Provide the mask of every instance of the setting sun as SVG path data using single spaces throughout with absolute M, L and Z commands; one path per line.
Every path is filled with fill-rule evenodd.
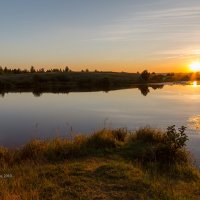
M 194 62 L 190 64 L 190 69 L 194 72 L 200 71 L 200 62 Z

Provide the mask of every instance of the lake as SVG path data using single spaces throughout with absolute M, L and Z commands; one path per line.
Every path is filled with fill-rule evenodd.
M 188 127 L 187 131 L 189 138 L 188 147 L 193 153 L 198 160 L 200 160 L 200 150 L 199 146 L 200 142 L 200 86 L 194 84 L 190 85 L 176 84 L 168 84 L 166 85 L 160 85 L 149 87 L 141 86 L 138 88 L 125 89 L 106 92 L 78 92 L 62 94 L 46 93 L 37 96 L 30 93 L 10 93 L 6 94 L 0 98 L 0 145 L 10 147 L 15 147 L 23 144 L 32 139 L 39 138 L 43 139 L 52 138 L 59 136 L 65 136 L 69 137 L 78 133 L 87 134 L 103 128 L 110 128 L 125 127 L 132 130 L 148 125 L 152 127 L 165 129 L 170 125 L 175 125 L 179 127 L 183 125 Z

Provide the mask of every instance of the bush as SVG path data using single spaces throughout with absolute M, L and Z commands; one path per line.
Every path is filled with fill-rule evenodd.
M 175 125 L 174 125 L 167 127 L 167 132 L 165 134 L 165 139 L 166 145 L 168 145 L 172 150 L 177 151 L 179 149 L 183 148 L 186 144 L 186 142 L 188 139 L 187 135 L 185 133 L 186 127 L 182 126 L 182 127 L 178 129 L 178 133 L 177 130 L 176 132 Z
M 180 163 L 183 162 L 187 163 L 189 158 L 188 154 L 184 148 L 188 139 L 187 135 L 185 133 L 186 127 L 182 126 L 183 127 L 178 128 L 178 133 L 175 127 L 175 125 L 168 127 L 166 132 L 164 135 L 164 137 L 163 144 L 159 144 L 156 150 L 156 155 L 157 159 L 163 162 L 166 162 L 170 164 L 178 162 Z
M 182 127 L 178 129 L 178 133 L 176 130 L 174 125 L 169 127 L 168 127 L 166 132 L 164 132 L 154 129 L 148 127 L 139 129 L 132 137 L 132 139 L 129 143 L 129 150 L 130 156 L 134 159 L 136 159 L 144 163 L 153 162 L 158 162 L 162 164 L 167 164 L 184 163 L 188 162 L 189 158 L 189 156 L 184 147 L 187 140 L 187 136 L 185 133 L 186 127 Z

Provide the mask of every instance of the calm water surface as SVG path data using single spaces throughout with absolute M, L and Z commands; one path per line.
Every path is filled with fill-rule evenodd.
M 72 131 L 76 133 L 81 133 L 86 134 L 105 127 L 113 128 L 120 127 L 126 127 L 133 130 L 147 125 L 164 129 L 168 126 L 174 124 L 178 126 L 184 125 L 188 127 L 187 129 L 190 140 L 188 144 L 189 149 L 193 152 L 196 158 L 200 160 L 200 150 L 199 146 L 200 142 L 200 86 L 186 85 L 166 85 L 161 89 L 150 89 L 142 94 L 140 90 L 136 88 L 113 91 L 107 93 L 103 92 L 92 92 L 61 94 L 55 94 L 49 93 L 43 94 L 39 97 L 35 97 L 32 93 L 9 93 L 0 98 L 0 145 L 12 147 L 21 145 L 33 138 L 50 138 L 58 136 L 67 136 Z

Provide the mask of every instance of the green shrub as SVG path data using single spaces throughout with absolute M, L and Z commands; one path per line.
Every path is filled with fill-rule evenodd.
M 185 149 L 184 148 L 188 139 L 187 135 L 185 133 L 186 127 L 182 126 L 183 127 L 178 128 L 178 131 L 176 130 L 175 125 L 168 127 L 166 132 L 165 133 L 163 139 L 163 143 L 159 144 L 157 148 L 156 149 L 156 158 L 160 161 L 170 163 L 168 164 L 179 162 L 187 162 L 189 158 Z
M 184 163 L 188 162 L 189 158 L 188 152 L 184 149 L 185 144 L 187 140 L 187 137 L 185 133 L 186 128 L 184 127 L 179 128 L 177 133 L 175 126 L 171 126 L 169 127 L 168 127 L 166 132 L 163 132 L 155 129 L 149 128 L 151 127 L 142 128 L 136 131 L 135 135 L 133 135 L 131 140 L 129 142 L 128 141 L 130 157 L 132 154 L 132 158 L 140 161 L 145 163 L 150 162 L 159 162 L 162 164 L 166 164 L 180 163 Z
M 172 150 L 177 151 L 178 149 L 182 149 L 185 145 L 186 147 L 186 141 L 188 140 L 188 136 L 185 133 L 186 127 L 183 126 L 178 129 L 178 133 L 177 130 L 176 132 L 175 125 L 171 126 L 170 125 L 167 129 L 167 132 L 165 134 L 165 139 L 166 145 L 168 145 Z

